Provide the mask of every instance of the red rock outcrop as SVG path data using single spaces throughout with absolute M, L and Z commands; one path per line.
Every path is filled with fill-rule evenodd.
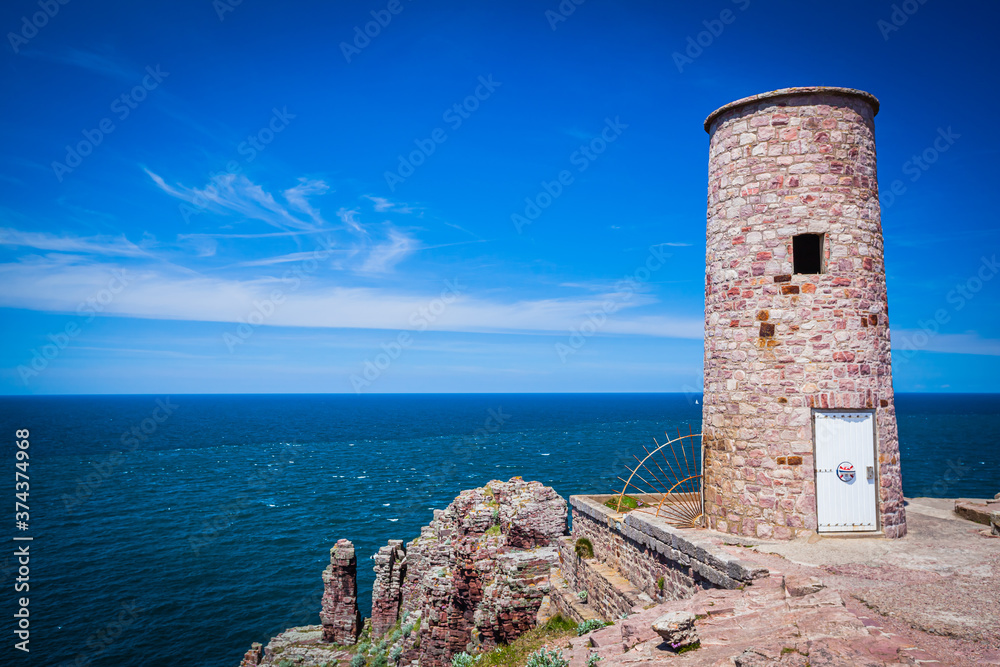
M 372 595 L 372 630 L 375 635 L 382 635 L 397 622 L 401 601 L 401 585 L 406 569 L 406 557 L 402 540 L 390 540 L 387 546 L 382 547 L 374 557 L 376 575 Z
M 445 510 L 435 511 L 434 520 L 405 548 L 405 571 L 400 588 L 399 618 L 420 618 L 420 630 L 401 642 L 404 661 L 419 659 L 421 665 L 434 666 L 447 664 L 451 657 L 473 645 L 487 648 L 512 641 L 535 625 L 536 614 L 549 587 L 549 570 L 558 559 L 556 540 L 566 532 L 567 502 L 552 489 L 537 482 L 526 482 L 516 477 L 507 482 L 492 481 L 484 487 L 462 492 Z M 377 578 L 373 600 L 373 619 L 378 615 L 380 628 L 392 627 L 384 613 L 396 604 L 394 577 L 404 569 L 376 561 Z M 391 543 L 379 553 L 396 563 L 402 562 Z M 388 599 L 378 596 L 383 590 Z
M 361 631 L 361 617 L 357 604 L 357 587 L 356 580 L 357 562 L 353 543 L 341 538 L 330 551 L 331 563 L 323 573 L 324 591 L 320 616 L 323 627 L 323 641 L 346 645 L 354 644 Z

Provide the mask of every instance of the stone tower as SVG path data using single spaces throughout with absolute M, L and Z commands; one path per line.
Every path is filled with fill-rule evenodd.
M 703 124 L 710 138 L 707 228 L 703 423 L 705 511 L 711 529 L 744 535 L 790 539 L 803 530 L 871 532 L 899 538 L 906 534 L 891 369 L 888 311 L 876 169 L 874 122 L 879 100 L 864 91 L 833 87 L 787 88 L 738 100 L 713 111 Z

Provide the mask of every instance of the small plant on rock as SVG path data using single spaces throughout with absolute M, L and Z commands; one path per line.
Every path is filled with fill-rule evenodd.
M 676 650 L 678 654 L 681 654 L 699 649 L 700 647 L 700 641 L 699 641 L 677 648 Z
M 525 667 L 568 667 L 569 661 L 565 660 L 562 655 L 562 651 L 548 650 L 543 647 L 529 655 Z
M 661 592 L 664 590 L 665 584 L 665 576 L 661 576 L 657 579 L 656 584 L 658 588 Z
M 575 545 L 575 552 L 579 558 L 589 559 L 594 557 L 594 551 L 592 542 L 587 537 L 581 537 L 576 540 Z
M 398 663 L 401 657 L 402 653 L 402 647 L 397 645 L 392 648 L 389 654 L 389 657 L 393 663 Z
M 350 667 L 364 667 L 366 660 L 364 654 L 361 652 L 357 652 L 351 659 L 350 663 Z
M 588 591 L 584 590 L 577 592 L 577 596 L 581 603 L 587 603 L 588 599 Z
M 408 638 L 412 632 L 414 628 L 414 624 L 409 623 L 402 626 L 401 630 L 404 638 Z
M 598 619 L 588 619 L 581 623 L 577 627 L 577 636 L 582 636 L 588 633 L 605 627 L 610 624 Z
M 605 502 L 605 506 L 618 512 L 625 513 L 642 506 L 642 502 L 627 495 L 621 497 L 619 506 L 619 497 L 614 497 Z
M 597 663 L 602 659 L 599 655 L 595 654 L 591 654 L 588 658 L 586 663 L 586 667 L 597 667 Z
M 452 657 L 451 667 L 473 667 L 479 659 L 479 656 L 473 656 L 465 652 L 461 652 Z

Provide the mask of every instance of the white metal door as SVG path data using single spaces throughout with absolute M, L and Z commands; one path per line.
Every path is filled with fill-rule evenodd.
M 816 486 L 818 532 L 877 531 L 877 479 L 874 456 L 874 416 L 871 412 L 815 412 Z

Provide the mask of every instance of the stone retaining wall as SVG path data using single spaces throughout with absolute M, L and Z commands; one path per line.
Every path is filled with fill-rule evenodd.
M 640 512 L 620 514 L 603 505 L 611 496 L 606 495 L 570 496 L 572 512 L 572 538 L 560 542 L 561 571 L 568 585 L 576 591 L 587 590 L 590 605 L 608 619 L 617 618 L 639 604 L 688 598 L 700 589 L 715 587 L 732 589 L 741 587 L 767 574 L 766 570 L 740 561 L 701 537 L 699 529 L 675 529 L 656 517 Z M 585 537 L 592 542 L 595 560 L 579 559 L 574 552 L 576 540 Z M 615 585 L 614 578 L 603 570 L 605 565 L 624 579 Z

